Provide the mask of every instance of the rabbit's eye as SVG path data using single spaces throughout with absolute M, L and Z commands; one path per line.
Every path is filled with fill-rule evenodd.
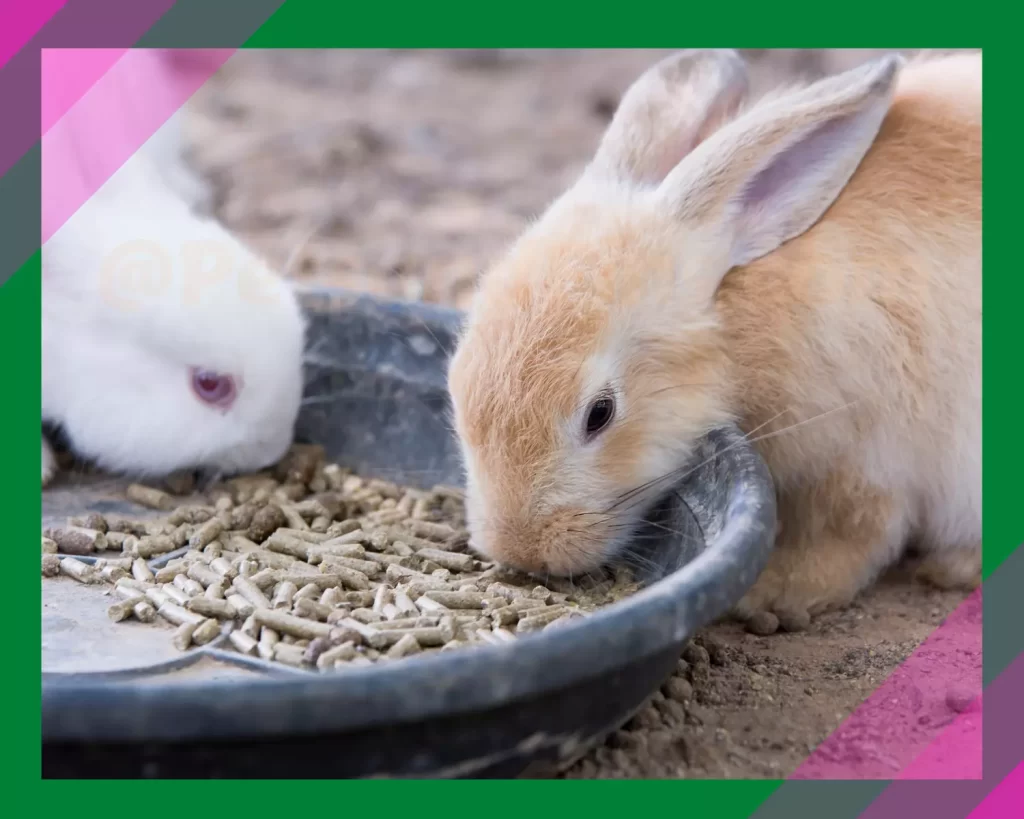
M 231 376 L 205 370 L 193 369 L 191 378 L 193 391 L 199 399 L 205 403 L 225 408 L 232 404 L 236 394 L 235 383 Z
M 592 438 L 608 426 L 614 417 L 615 409 L 615 403 L 613 397 L 605 395 L 596 400 L 591 406 L 587 415 L 585 427 L 585 434 L 588 439 Z

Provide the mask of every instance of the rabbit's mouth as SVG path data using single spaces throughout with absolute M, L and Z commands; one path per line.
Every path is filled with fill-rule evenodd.
M 691 492 L 682 492 L 683 480 L 655 495 L 644 509 L 637 522 L 619 547 L 612 552 L 614 564 L 628 566 L 641 582 L 647 583 L 659 579 L 693 560 L 704 548 L 706 541 L 701 521 L 704 516 Z

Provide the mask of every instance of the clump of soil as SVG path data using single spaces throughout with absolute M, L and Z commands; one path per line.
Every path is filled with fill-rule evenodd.
M 693 639 L 680 660 L 675 674 L 631 721 L 564 774 L 568 778 L 776 778 L 788 775 L 916 648 L 963 599 L 963 595 L 913 585 L 895 574 L 846 611 L 822 615 L 806 632 L 762 637 L 746 633 L 740 624 L 723 623 L 707 628 Z

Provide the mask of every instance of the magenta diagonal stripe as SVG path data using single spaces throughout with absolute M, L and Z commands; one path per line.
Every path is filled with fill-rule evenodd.
M 68 0 L 0 0 L 0 17 L 3 21 L 3 26 L 0 30 L 0 69 L 11 59 L 65 4 Z
M 174 0 L 68 0 L 0 69 L 0 100 L 4 101 L 3 126 L 0 130 L 0 176 L 6 173 L 38 142 L 40 135 L 40 93 L 39 89 L 40 51 L 45 48 L 81 47 L 84 42 L 92 47 L 117 46 L 135 42 L 174 5 Z
M 982 596 L 980 588 L 955 610 L 794 772 L 790 779 L 981 779 L 982 733 L 981 706 L 982 680 Z
M 42 139 L 42 240 L 43 244 L 196 92 L 236 49 L 210 49 L 198 53 L 203 59 L 190 59 L 187 71 L 167 49 L 44 49 L 43 54 L 43 111 L 57 112 L 61 107 L 54 100 L 74 97 L 68 86 L 75 86 L 80 75 L 98 73 L 104 65 L 110 68 L 58 119 L 47 130 Z
M 40 71 L 41 75 L 40 134 L 45 135 L 117 62 L 130 49 L 124 48 L 62 49 L 69 59 L 61 59 L 54 56 L 61 51 L 42 49 Z
M 1024 654 L 1021 654 L 985 688 L 984 693 L 988 716 L 985 727 L 984 776 L 982 780 L 936 781 L 899 780 L 892 783 L 860 814 L 860 819 L 890 819 L 920 814 L 931 819 L 964 819 L 991 795 L 1001 792 L 985 810 L 993 810 L 1009 802 L 1011 806 L 1010 814 L 995 813 L 983 814 L 986 818 L 1021 815 L 1020 800 L 1014 802 L 1003 797 L 1022 795 L 1019 774 L 1007 780 L 1019 765 L 1024 754 L 1024 710 L 1020 706 L 1021 693 L 1024 689 Z
M 1003 780 L 997 788 L 984 799 L 980 805 L 971 812 L 967 819 L 1010 819 L 1021 816 L 1024 811 L 1024 762 L 1017 765 L 1007 778 Z

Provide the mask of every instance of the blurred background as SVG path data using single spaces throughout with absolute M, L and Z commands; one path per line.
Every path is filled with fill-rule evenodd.
M 588 161 L 624 90 L 648 67 L 670 51 L 654 50 L 240 50 L 202 90 L 190 110 L 188 124 L 193 164 L 215 184 L 217 215 L 280 271 L 305 283 L 337 285 L 390 297 L 466 306 L 475 278 L 544 206 L 570 184 Z M 782 83 L 843 71 L 882 52 L 859 50 L 745 50 L 755 95 Z

